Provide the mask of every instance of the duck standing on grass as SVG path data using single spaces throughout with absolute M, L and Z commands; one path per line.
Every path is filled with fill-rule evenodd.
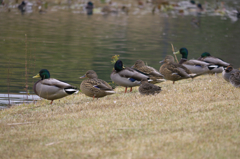
M 159 62 L 160 63 L 164 63 L 160 68 L 159 72 L 164 75 L 165 79 L 173 81 L 173 85 L 175 82 L 176 81 L 184 79 L 197 77 L 196 76 L 196 74 L 192 74 L 187 68 L 180 64 L 175 63 L 174 60 L 173 56 L 169 55 L 167 55 L 164 60 Z
M 72 94 L 78 92 L 78 91 L 75 87 L 70 85 L 70 84 L 63 82 L 53 78 L 50 78 L 50 74 L 48 70 L 46 69 L 42 69 L 37 75 L 32 78 L 41 78 L 41 80 L 37 81 L 34 85 L 34 92 L 39 96 L 45 99 L 51 100 L 51 104 L 54 102 L 52 101 Z
M 82 82 L 80 86 L 81 91 L 87 96 L 95 98 L 100 98 L 105 96 L 108 95 L 114 94 L 115 92 L 111 86 L 106 82 L 100 79 L 98 79 L 98 77 L 95 71 L 91 70 L 88 70 L 85 75 L 84 75 L 79 78 L 90 78 L 83 81 Z
M 181 64 L 191 71 L 191 72 L 196 74 L 199 75 L 200 75 L 212 72 L 218 67 L 218 65 L 214 65 L 200 60 L 190 59 L 192 60 L 187 60 L 188 56 L 188 50 L 186 48 L 182 48 L 178 51 L 173 53 L 176 54 L 181 54 L 182 56 L 181 61 L 180 59 L 179 64 Z
M 152 95 L 157 94 L 161 92 L 161 87 L 155 85 L 150 83 L 149 84 L 147 79 L 143 79 L 142 81 L 141 79 L 141 84 L 139 88 L 139 92 L 143 95 Z
M 138 86 L 142 83 L 139 82 L 143 79 L 144 79 L 148 80 L 149 78 L 148 76 L 138 72 L 135 70 L 131 68 L 127 67 L 123 67 L 123 64 L 121 60 L 117 60 L 114 65 L 114 69 L 111 74 L 110 76 L 112 81 L 119 85 L 120 86 L 126 87 L 125 90 L 125 94 L 127 91 L 127 87 L 131 87 L 130 92 L 132 91 L 132 87 Z
M 131 67 L 137 71 L 146 75 L 150 77 L 149 78 L 153 81 L 149 82 L 153 84 L 164 82 L 166 80 L 162 78 L 165 77 L 155 69 L 152 67 L 144 65 L 146 64 L 141 60 L 137 60 L 133 66 Z

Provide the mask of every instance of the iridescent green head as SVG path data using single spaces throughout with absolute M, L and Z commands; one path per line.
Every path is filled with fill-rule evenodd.
M 183 56 L 181 57 L 187 59 L 188 55 L 188 50 L 185 48 L 181 48 L 179 51 L 174 53 L 175 54 L 181 54 Z
M 124 66 L 123 68 L 123 64 L 121 60 L 117 60 L 114 66 L 114 68 L 116 71 L 120 71 L 123 70 Z
M 50 74 L 48 70 L 47 69 L 44 69 L 40 70 L 39 74 L 38 74 L 32 78 L 41 78 L 42 80 L 45 79 L 49 79 L 50 78 Z
M 211 56 L 210 53 L 206 52 L 202 53 L 201 56 L 202 58 L 205 57 Z

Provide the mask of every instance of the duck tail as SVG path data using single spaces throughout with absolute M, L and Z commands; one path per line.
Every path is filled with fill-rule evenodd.
M 115 94 L 117 92 L 113 91 L 104 91 L 108 94 Z
M 70 88 L 66 88 L 64 89 L 67 94 L 79 93 L 78 92 L 80 91 L 78 89 L 73 87 L 68 87 Z
M 210 70 L 215 69 L 213 68 L 218 68 L 220 66 L 216 65 L 209 65 L 208 68 Z

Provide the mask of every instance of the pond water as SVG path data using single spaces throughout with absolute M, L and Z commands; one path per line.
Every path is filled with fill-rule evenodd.
M 223 18 L 219 16 L 200 16 L 201 25 L 197 27 L 191 23 L 194 16 L 169 16 L 146 14 L 127 15 L 123 14 L 119 15 L 98 15 L 88 16 L 84 14 L 75 14 L 70 11 L 63 11 L 59 12 L 51 12 L 44 14 L 27 14 L 23 15 L 14 13 L 8 13 L 2 12 L 0 18 L 0 77 L 0 106 L 4 106 L 9 103 L 7 94 L 10 93 L 10 101 L 24 101 L 28 97 L 23 97 L 27 90 L 29 94 L 34 94 L 32 87 L 37 80 L 31 77 L 35 75 L 44 67 L 50 71 L 51 77 L 59 79 L 78 87 L 82 80 L 78 79 L 88 70 L 94 70 L 98 73 L 99 78 L 110 82 L 110 76 L 113 66 L 110 61 L 112 56 L 119 55 L 125 66 L 132 66 L 136 60 L 141 59 L 149 65 L 159 70 L 160 65 L 158 62 L 164 58 L 167 54 L 172 54 L 172 49 L 170 43 L 173 43 L 175 50 L 185 46 L 189 51 L 189 59 L 193 58 L 197 58 L 205 51 L 209 52 L 213 55 L 221 58 L 230 63 L 236 68 L 240 68 L 239 57 L 240 57 L 239 50 L 240 20 L 233 22 L 228 18 Z M 29 96 L 28 100 L 36 99 L 36 96 Z

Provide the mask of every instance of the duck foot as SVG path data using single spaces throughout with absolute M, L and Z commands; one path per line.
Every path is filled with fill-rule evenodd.
M 125 94 L 127 91 L 127 86 L 125 89 Z
M 130 87 L 130 92 L 132 92 L 132 87 Z
M 53 102 L 53 100 L 51 100 L 50 104 L 54 103 Z
M 175 82 L 176 81 L 173 81 L 173 85 Z

